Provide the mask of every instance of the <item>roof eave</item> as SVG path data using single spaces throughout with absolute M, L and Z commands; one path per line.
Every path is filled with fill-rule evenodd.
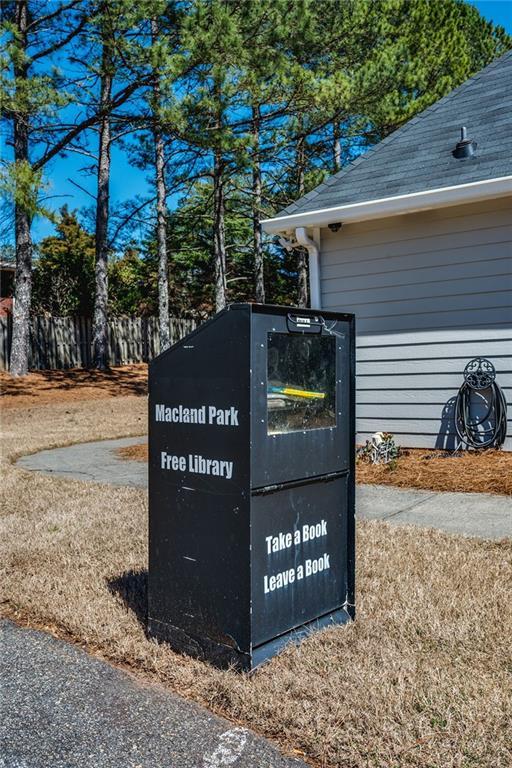
M 390 197 L 343 205 L 263 220 L 261 224 L 264 231 L 270 234 L 284 233 L 299 227 L 325 227 L 332 223 L 340 222 L 344 224 L 389 217 L 489 199 L 512 195 L 512 175 L 502 177 Z

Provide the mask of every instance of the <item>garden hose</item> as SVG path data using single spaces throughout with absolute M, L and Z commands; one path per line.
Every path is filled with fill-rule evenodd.
M 460 442 L 456 450 L 463 444 L 471 449 L 498 448 L 505 442 L 507 430 L 507 405 L 505 396 L 503 391 L 496 381 L 496 370 L 490 361 L 484 358 L 473 358 L 466 366 L 463 373 L 464 381 L 458 392 L 455 405 L 455 424 L 456 432 Z M 488 410 L 482 418 L 477 418 L 471 415 L 472 405 L 472 397 L 475 392 L 480 392 L 483 400 L 484 392 Z

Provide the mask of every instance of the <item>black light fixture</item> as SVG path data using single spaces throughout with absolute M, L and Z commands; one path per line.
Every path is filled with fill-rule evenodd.
M 471 157 L 473 156 L 477 147 L 477 143 L 472 140 L 467 138 L 467 130 L 464 125 L 461 129 L 461 136 L 459 141 L 452 152 L 452 154 L 455 158 L 459 159 Z
M 337 223 L 332 223 L 328 224 L 328 227 L 330 231 L 334 232 L 334 233 L 339 231 L 341 229 L 342 225 L 342 223 L 340 222 L 335 222 Z

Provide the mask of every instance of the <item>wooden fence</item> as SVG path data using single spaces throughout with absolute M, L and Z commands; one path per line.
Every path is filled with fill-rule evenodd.
M 78 317 L 46 317 L 41 316 L 32 318 L 30 332 L 30 351 L 29 368 L 35 370 L 87 367 L 91 365 L 92 337 L 92 322 L 90 318 Z M 147 362 L 160 352 L 158 329 L 158 317 L 118 317 L 109 321 L 109 356 L 111 365 L 120 365 L 134 363 Z M 9 365 L 12 330 L 12 319 L 8 317 L 0 317 L 0 370 L 7 370 Z M 190 319 L 170 318 L 171 342 L 175 343 L 197 326 L 197 321 Z

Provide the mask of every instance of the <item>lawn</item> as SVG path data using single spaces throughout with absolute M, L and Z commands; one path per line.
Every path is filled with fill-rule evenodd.
M 120 396 L 112 397 L 124 374 L 118 372 L 116 385 L 95 388 L 95 396 L 70 397 L 66 377 L 40 400 L 25 381 L 25 392 L 14 396 L 19 404 L 3 408 L 3 481 L 0 551 L 3 614 L 74 640 L 95 653 L 125 666 L 273 739 L 283 749 L 323 768 L 393 768 L 413 766 L 424 768 L 508 768 L 512 763 L 512 541 L 486 542 L 421 529 L 392 527 L 379 521 L 358 524 L 357 549 L 357 621 L 351 626 L 326 630 L 289 649 L 250 676 L 218 670 L 146 639 L 144 630 L 147 553 L 147 500 L 143 490 L 104 487 L 24 472 L 13 467 L 9 459 L 42 448 L 86 440 L 143 434 L 146 428 L 146 400 L 127 385 Z

